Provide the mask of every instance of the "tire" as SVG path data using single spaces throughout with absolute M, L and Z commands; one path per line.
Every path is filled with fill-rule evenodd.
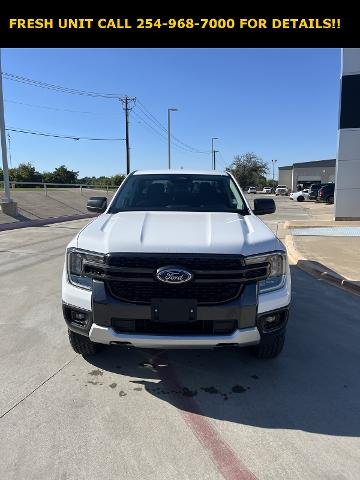
M 285 340 L 285 332 L 281 333 L 281 334 L 268 337 L 266 339 L 262 338 L 260 342 L 257 346 L 251 347 L 253 355 L 260 359 L 268 359 L 277 357 L 281 352 L 283 348 Z
M 297 199 L 298 202 L 302 202 L 306 199 L 302 196 L 299 196 Z
M 92 342 L 88 337 L 78 334 L 70 330 L 68 330 L 69 341 L 74 351 L 79 354 L 86 356 L 90 355 L 94 355 L 102 349 L 103 346 L 104 345 Z
M 334 202 L 334 196 L 329 196 L 327 199 L 327 203 L 329 204 L 333 204 Z

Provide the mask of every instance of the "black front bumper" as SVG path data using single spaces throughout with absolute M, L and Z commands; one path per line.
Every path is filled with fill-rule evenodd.
M 256 282 L 244 285 L 241 295 L 233 301 L 217 305 L 198 305 L 193 317 L 171 319 L 159 322 L 154 316 L 153 306 L 149 305 L 129 303 L 116 299 L 110 295 L 103 281 L 93 279 L 92 304 L 92 311 L 86 311 L 67 304 L 63 304 L 63 311 L 65 320 L 69 329 L 77 333 L 88 336 L 93 323 L 101 327 L 111 328 L 118 333 L 159 335 L 228 335 L 237 330 L 257 327 L 262 338 L 266 338 L 271 335 L 280 333 L 286 326 L 288 315 L 288 307 L 283 308 L 275 311 L 258 314 L 258 290 Z M 278 318 L 274 325 L 275 329 L 265 328 L 264 315 L 277 314 Z

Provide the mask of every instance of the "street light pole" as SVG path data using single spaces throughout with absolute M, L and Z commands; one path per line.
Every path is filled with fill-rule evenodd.
M 274 168 L 276 162 L 277 162 L 276 158 L 275 161 L 273 158 L 272 162 L 273 172 L 272 185 L 274 189 Z
M 214 170 L 216 170 L 216 153 L 220 152 L 218 150 L 214 150 L 214 161 L 213 159 L 214 165 Z
M 212 141 L 211 156 L 212 165 L 212 169 L 215 170 L 215 163 L 214 146 L 214 140 L 216 140 L 219 138 L 217 137 L 212 137 Z
M 168 108 L 168 167 L 170 170 L 171 166 L 171 125 L 170 112 L 179 110 L 176 108 Z
M 10 193 L 9 178 L 7 156 L 7 152 L 6 137 L 5 128 L 4 107 L 3 96 L 2 79 L 1 56 L 1 49 L 0 51 L 0 119 L 1 141 L 2 158 L 3 170 L 4 194 L 4 203 L 10 203 L 11 201 Z

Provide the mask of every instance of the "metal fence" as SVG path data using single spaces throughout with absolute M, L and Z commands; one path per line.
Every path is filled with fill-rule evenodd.
M 106 190 L 107 194 L 109 193 L 109 190 L 116 190 L 120 187 L 118 186 L 98 185 L 78 184 L 51 183 L 37 182 L 33 182 L 9 181 L 11 189 L 16 189 L 17 186 L 21 187 L 22 186 L 28 186 L 31 192 L 31 186 L 35 186 L 35 187 L 39 186 L 43 188 L 45 196 L 47 193 L 48 189 L 57 188 L 63 188 L 67 189 L 70 188 L 79 189 L 80 194 L 82 195 L 83 189 L 87 189 Z M 1 185 L 3 189 L 3 181 L 0 181 Z

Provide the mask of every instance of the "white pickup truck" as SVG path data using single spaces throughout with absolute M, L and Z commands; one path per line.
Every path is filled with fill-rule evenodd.
M 289 191 L 289 190 L 286 185 L 278 185 L 275 191 L 276 196 L 281 195 L 288 195 Z
M 291 294 L 291 278 L 284 245 L 257 216 L 275 212 L 275 204 L 272 198 L 255 198 L 253 211 L 232 174 L 217 171 L 151 170 L 131 172 L 126 178 L 108 206 L 106 197 L 91 197 L 88 202 L 88 211 L 102 213 L 82 229 L 67 246 L 62 283 L 63 314 L 68 328 L 70 342 L 75 351 L 84 355 L 94 354 L 104 345 L 114 344 L 144 348 L 208 348 L 232 346 L 248 346 L 258 357 L 269 358 L 277 356 L 283 348 Z

